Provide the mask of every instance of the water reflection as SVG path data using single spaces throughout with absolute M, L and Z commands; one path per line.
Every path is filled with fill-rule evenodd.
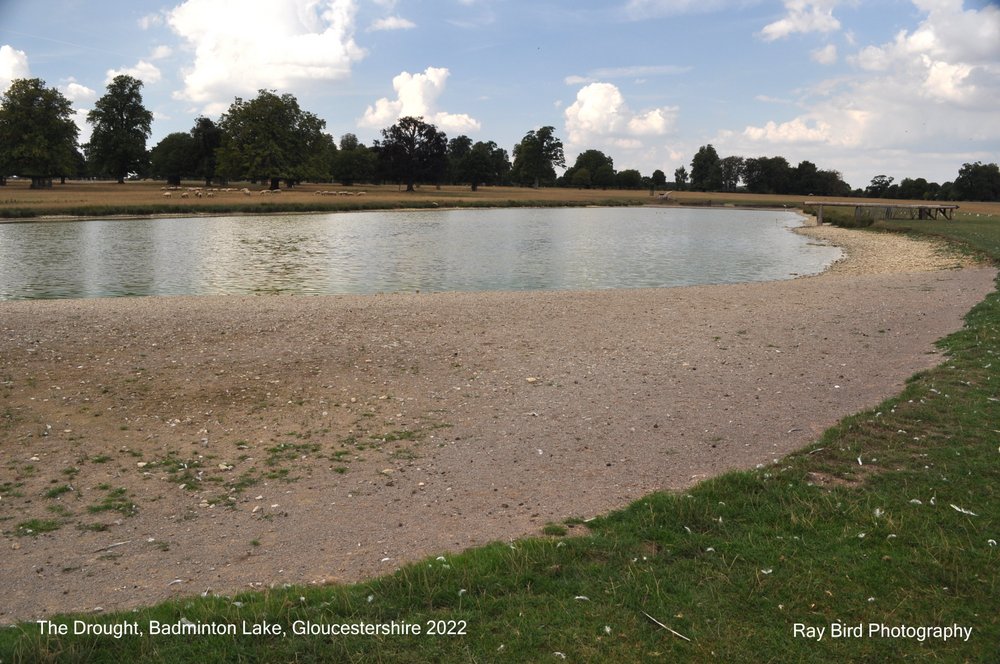
M 399 211 L 317 215 L 57 222 L 0 225 L 0 299 L 92 297 L 138 295 L 285 293 L 365 293 L 407 291 L 450 291 L 653 287 L 769 280 L 817 272 L 840 255 L 837 249 L 817 246 L 787 230 L 799 222 L 795 214 L 777 211 L 755 211 L 611 208 L 452 211 Z

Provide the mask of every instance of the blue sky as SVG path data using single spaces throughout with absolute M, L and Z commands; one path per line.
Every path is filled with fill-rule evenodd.
M 712 142 L 721 156 L 786 156 L 793 164 L 807 158 L 822 168 L 839 170 L 853 187 L 863 187 L 877 174 L 951 181 L 964 161 L 1000 162 L 1000 9 L 995 2 L 948 0 L 640 0 L 555 2 L 511 0 L 122 0 L 0 1 L 0 91 L 18 76 L 40 77 L 73 100 L 85 139 L 90 132 L 83 118 L 115 72 L 129 73 L 144 80 L 143 98 L 155 117 L 150 147 L 170 132 L 189 130 L 200 113 L 216 119 L 237 96 L 252 97 L 261 88 L 293 93 L 303 107 L 324 119 L 331 134 L 355 133 L 367 144 L 401 115 L 424 115 L 451 136 L 465 133 L 476 140 L 494 140 L 509 151 L 528 130 L 551 124 L 563 140 L 570 163 L 580 151 L 596 147 L 613 156 L 616 168 L 637 168 L 645 174 L 688 166 L 699 146 Z

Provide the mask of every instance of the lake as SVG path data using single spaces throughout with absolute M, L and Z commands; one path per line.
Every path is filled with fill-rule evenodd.
M 0 224 L 0 299 L 36 299 L 128 296 L 279 293 L 314 294 L 398 292 L 639 288 L 777 280 L 819 272 L 840 256 L 840 249 L 819 245 L 789 230 L 802 223 L 799 215 L 786 211 L 651 208 L 589 208 L 390 211 L 305 215 L 207 217 Z

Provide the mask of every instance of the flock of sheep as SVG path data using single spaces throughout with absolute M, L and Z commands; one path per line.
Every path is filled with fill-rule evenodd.
M 367 193 L 363 191 L 354 192 L 348 191 L 336 191 L 320 190 L 320 191 L 313 192 L 317 195 L 321 195 L 330 196 L 334 195 L 339 196 L 363 196 Z
M 188 198 L 192 195 L 197 198 L 214 198 L 217 193 L 240 193 L 245 196 L 251 196 L 253 192 L 247 188 L 214 188 L 190 187 L 184 188 L 177 186 L 166 186 L 160 188 L 165 192 L 161 195 L 165 198 L 172 198 L 175 192 L 180 192 L 179 198 Z M 363 191 L 354 192 L 346 191 L 332 191 L 323 190 L 314 192 L 316 195 L 363 196 L 367 194 Z M 280 189 L 262 189 L 255 192 L 259 195 L 272 195 L 281 193 Z

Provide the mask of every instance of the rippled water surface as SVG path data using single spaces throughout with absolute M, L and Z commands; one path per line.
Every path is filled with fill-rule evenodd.
M 703 209 L 611 208 L 564 208 L 433 211 L 399 211 L 283 216 L 219 217 L 0 224 L 0 299 L 65 298 L 147 295 L 285 293 L 308 294 L 385 292 L 635 288 L 772 280 L 819 272 L 841 254 L 837 249 L 816 244 L 789 231 L 800 219 L 791 212 Z

